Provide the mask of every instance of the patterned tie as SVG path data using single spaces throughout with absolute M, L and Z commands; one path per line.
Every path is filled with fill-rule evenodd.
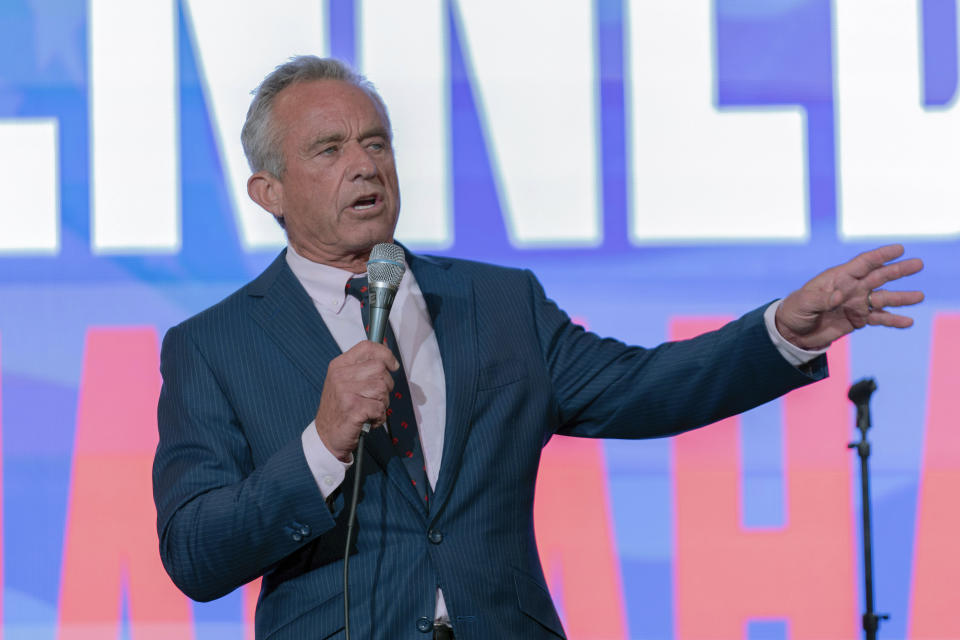
M 388 321 L 386 328 L 384 342 L 392 351 L 400 366 L 392 375 L 394 382 L 394 388 L 387 414 L 387 425 L 395 450 L 403 462 L 414 486 L 424 498 L 425 504 L 429 503 L 431 489 L 426 477 L 424 460 L 409 388 L 402 361 L 394 334 Z M 369 315 L 367 305 L 367 276 L 350 279 L 346 285 L 346 292 L 360 301 L 363 325 L 369 336 Z

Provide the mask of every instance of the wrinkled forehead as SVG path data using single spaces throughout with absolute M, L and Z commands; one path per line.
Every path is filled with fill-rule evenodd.
M 377 125 L 383 128 L 388 136 L 392 134 L 389 118 L 384 105 L 376 95 L 363 88 L 341 80 L 324 79 L 299 81 L 285 88 L 278 94 L 273 106 L 272 119 L 279 135 L 303 125 L 313 128 L 328 123 L 332 126 L 339 121 L 344 122 L 352 121 L 361 122 L 363 127 L 368 128 Z

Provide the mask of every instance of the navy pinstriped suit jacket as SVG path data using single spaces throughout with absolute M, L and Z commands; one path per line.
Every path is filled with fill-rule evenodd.
M 417 620 L 434 616 L 436 586 L 441 585 L 458 640 L 565 637 L 544 581 L 532 530 L 534 489 L 541 449 L 554 433 L 593 437 L 638 438 L 674 434 L 745 410 L 827 374 L 823 357 L 805 374 L 786 363 L 767 337 L 760 308 L 712 334 L 651 349 L 633 347 L 583 331 L 549 300 L 530 272 L 458 260 L 408 255 L 408 262 L 425 297 L 439 344 L 446 380 L 447 409 L 444 451 L 435 494 L 428 513 L 380 429 L 368 439 L 358 511 L 356 551 L 351 560 L 351 622 L 357 638 L 423 640 Z M 259 575 L 265 576 L 256 615 L 257 638 L 321 639 L 343 634 L 342 555 L 353 468 L 329 506 L 319 492 L 302 452 L 300 434 L 315 415 L 328 362 L 341 352 L 281 254 L 261 276 L 222 302 L 170 330 L 163 341 L 161 367 L 164 381 L 159 404 L 160 441 L 153 470 L 162 562 L 178 587 L 197 601 L 218 598 Z

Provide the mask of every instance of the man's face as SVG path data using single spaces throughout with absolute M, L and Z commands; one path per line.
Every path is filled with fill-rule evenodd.
M 369 96 L 357 87 L 338 80 L 318 80 L 293 84 L 279 93 L 273 106 L 273 123 L 279 134 L 287 171 L 280 182 L 280 207 L 290 242 L 301 255 L 318 262 L 342 266 L 363 262 L 374 244 L 392 241 L 400 204 L 397 174 L 386 119 Z

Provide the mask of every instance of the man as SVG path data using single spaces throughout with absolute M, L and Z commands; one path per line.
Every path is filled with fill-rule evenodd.
M 261 276 L 222 302 L 170 330 L 163 343 L 159 446 L 153 470 L 161 556 L 174 582 L 198 601 L 216 598 L 261 575 L 263 582 L 256 617 L 257 638 L 327 638 L 343 630 L 342 556 L 358 438 L 363 423 L 373 423 L 361 480 L 350 588 L 352 632 L 356 638 L 557 638 L 564 634 L 546 587 L 533 536 L 533 493 L 541 448 L 554 433 L 593 437 L 650 437 L 674 434 L 740 412 L 826 375 L 823 351 L 831 341 L 867 324 L 907 327 L 912 321 L 883 308 L 920 302 L 922 293 L 879 290 L 884 283 L 920 270 L 919 259 L 886 264 L 903 253 L 899 246 L 879 248 L 821 274 L 791 295 L 705 336 L 648 350 L 596 337 L 575 325 L 548 299 L 531 273 L 470 262 L 405 254 L 408 267 L 389 320 L 398 350 L 364 341 L 361 301 L 349 293 L 376 243 L 392 241 L 400 202 L 387 109 L 368 82 L 336 61 L 301 56 L 278 68 L 260 85 L 249 111 L 242 138 L 252 169 L 248 194 L 285 227 L 290 245 Z M 403 410 L 413 411 L 407 421 L 395 418 Z

